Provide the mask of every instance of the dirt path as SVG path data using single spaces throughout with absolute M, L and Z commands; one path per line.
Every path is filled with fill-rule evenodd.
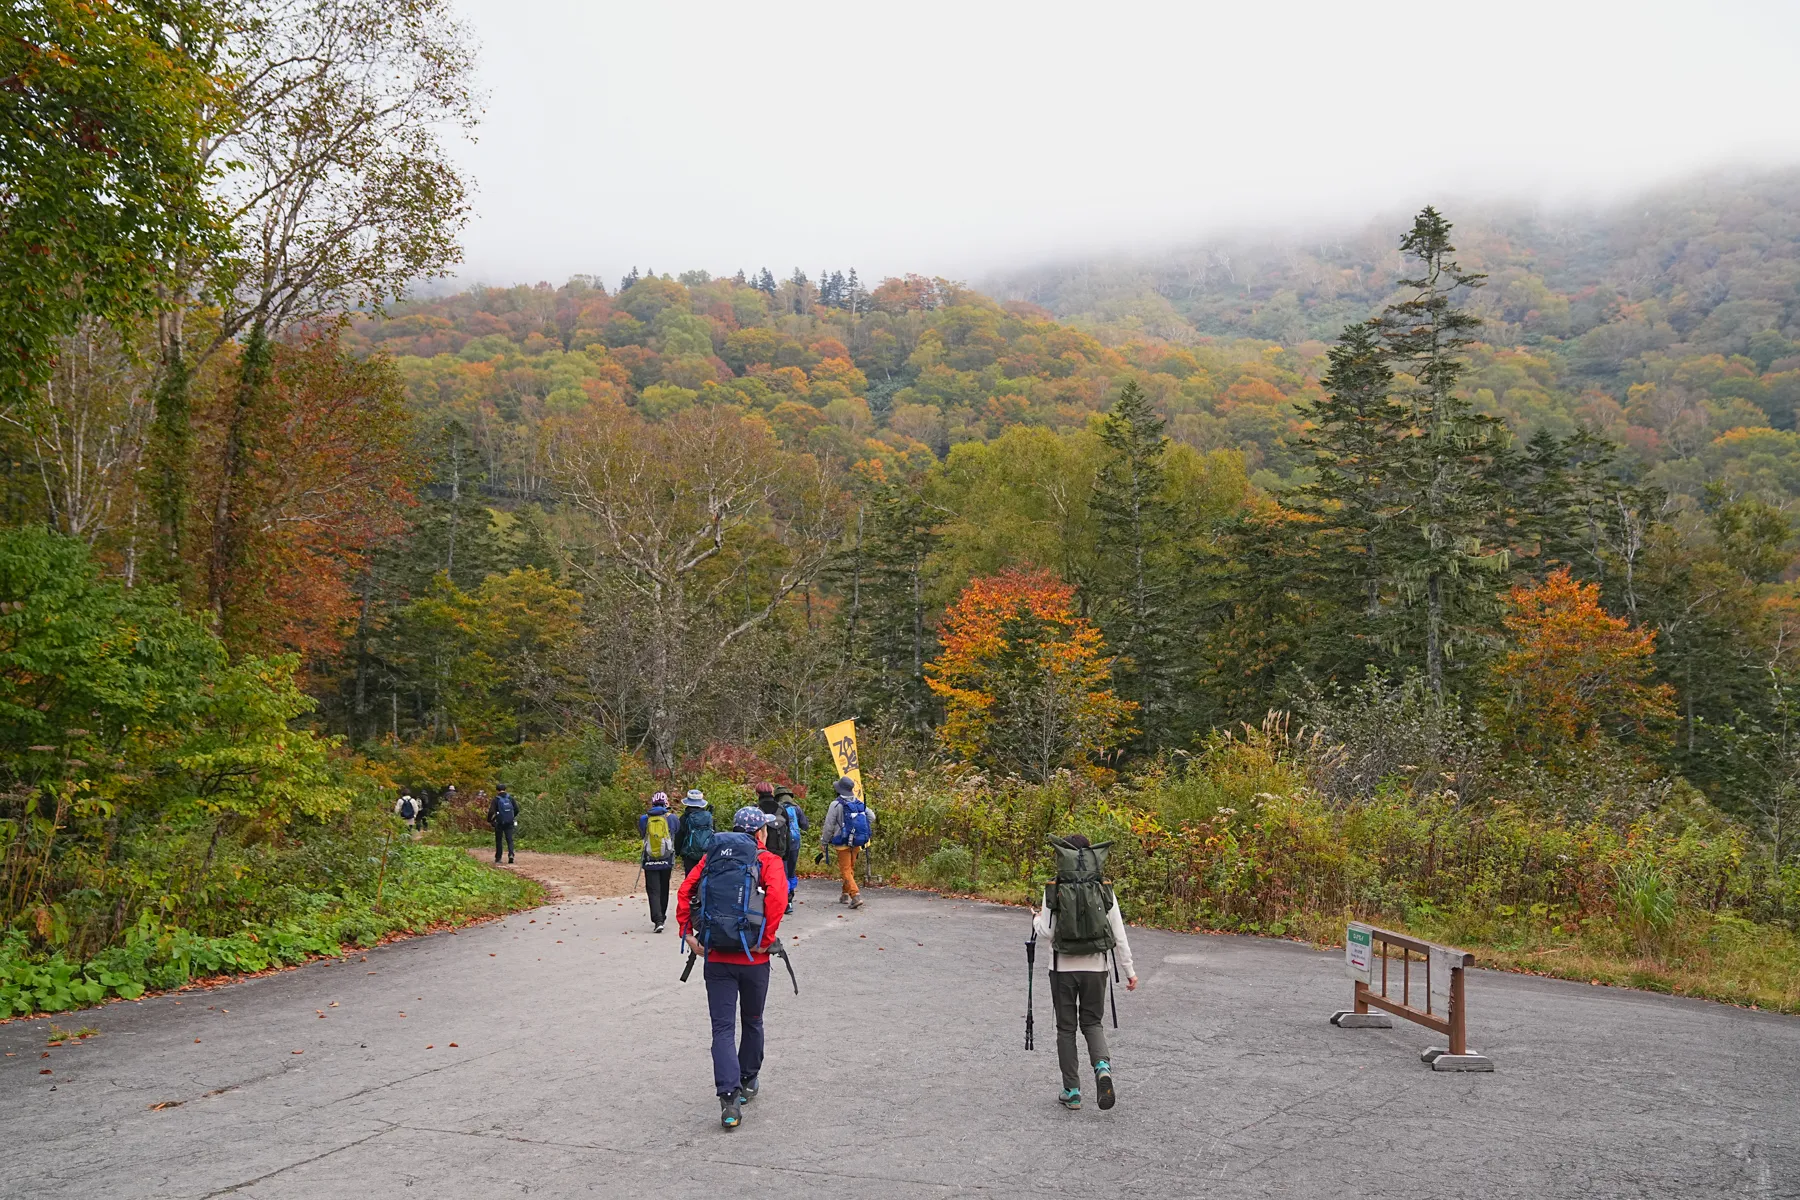
M 569 901 L 626 896 L 632 892 L 638 868 L 633 864 L 584 855 L 557 854 L 519 851 L 516 863 L 501 867 L 540 882 L 548 888 L 552 901 Z M 491 862 L 490 853 L 482 849 L 471 849 L 470 854 L 478 859 Z

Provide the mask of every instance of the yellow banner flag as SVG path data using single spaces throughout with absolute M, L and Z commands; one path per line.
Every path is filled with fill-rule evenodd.
M 864 799 L 863 786 L 861 778 L 854 723 L 854 719 L 846 719 L 822 730 L 830 748 L 840 775 L 849 777 L 855 785 L 855 794 L 858 799 Z

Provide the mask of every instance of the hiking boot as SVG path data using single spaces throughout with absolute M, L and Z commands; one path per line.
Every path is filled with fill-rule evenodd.
M 513 856 L 509 855 L 507 861 L 508 865 L 513 865 L 516 861 Z
M 1116 1098 L 1109 1060 L 1101 1060 L 1094 1065 L 1099 1109 L 1108 1110 L 1114 1106 Z
M 1059 1096 L 1059 1103 L 1068 1110 L 1079 1110 L 1081 1106 L 1081 1098 L 1079 1089 L 1064 1089 Z
M 760 1086 L 758 1078 L 752 1077 L 741 1082 L 736 1094 L 740 1106 L 747 1104 L 755 1099 L 759 1091 Z
M 849 907 L 854 910 L 859 909 L 864 906 L 864 902 L 860 894 L 851 897 L 849 901 Z
M 721 1107 L 721 1126 L 728 1130 L 737 1128 L 741 1123 L 743 1115 L 738 1090 L 719 1096 Z
M 840 904 L 848 904 L 850 898 L 848 893 L 841 893 L 839 901 Z

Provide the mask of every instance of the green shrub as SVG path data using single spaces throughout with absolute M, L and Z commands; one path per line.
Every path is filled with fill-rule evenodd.
M 972 888 L 975 862 L 972 854 L 966 847 L 946 842 L 925 858 L 921 865 L 923 876 L 934 886 L 947 891 L 967 891 Z
M 1677 910 L 1677 892 L 1659 866 L 1647 859 L 1638 859 L 1614 867 L 1616 906 L 1641 953 L 1653 956 L 1659 952 L 1675 922 Z

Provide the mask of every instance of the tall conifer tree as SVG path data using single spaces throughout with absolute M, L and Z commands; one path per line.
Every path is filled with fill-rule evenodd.
M 1122 696 L 1141 705 L 1139 723 L 1146 740 L 1160 743 L 1179 728 L 1184 689 L 1181 684 L 1171 602 L 1175 593 L 1172 556 L 1177 534 L 1176 515 L 1167 495 L 1165 423 L 1135 380 L 1128 380 L 1097 432 L 1108 453 L 1096 474 L 1091 507 L 1097 518 L 1099 564 L 1092 588 L 1101 627 L 1111 648 L 1122 657 L 1114 675 Z
M 1505 487 L 1510 452 L 1505 429 L 1497 419 L 1477 412 L 1457 389 L 1480 318 L 1460 306 L 1463 295 L 1484 283 L 1484 275 L 1464 271 L 1452 257 L 1451 225 L 1427 205 L 1399 247 L 1417 262 L 1418 275 L 1401 281 L 1415 295 L 1384 310 L 1378 324 L 1389 358 L 1411 381 L 1400 393 L 1418 435 L 1407 439 L 1398 463 L 1404 488 L 1404 520 L 1413 535 L 1399 541 L 1398 579 L 1403 597 L 1416 612 L 1426 678 L 1434 693 L 1443 695 L 1447 663 L 1461 650 L 1487 642 L 1498 628 L 1500 577 L 1511 559 L 1499 533 L 1500 515 L 1509 505 Z

